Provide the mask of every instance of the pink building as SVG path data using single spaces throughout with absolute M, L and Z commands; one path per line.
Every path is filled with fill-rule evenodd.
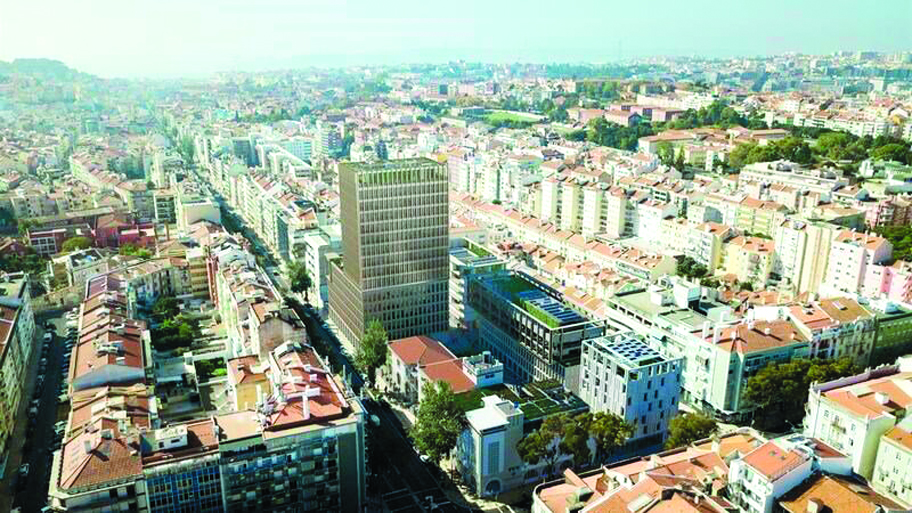
M 883 198 L 875 204 L 867 206 L 865 214 L 865 221 L 866 225 L 873 228 L 881 226 L 902 225 L 906 225 L 912 223 L 912 202 L 903 198 Z
M 884 297 L 892 301 L 903 302 L 912 302 L 912 263 L 904 261 L 898 261 L 890 265 L 877 265 L 869 267 L 865 277 L 862 293 L 866 296 L 874 298 Z

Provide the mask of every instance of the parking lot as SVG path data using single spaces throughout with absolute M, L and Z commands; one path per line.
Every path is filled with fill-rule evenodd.
M 63 424 L 58 422 L 59 396 L 66 392 L 66 375 L 71 350 L 75 340 L 75 327 L 68 333 L 67 320 L 62 314 L 49 318 L 37 318 L 36 322 L 39 326 L 38 343 L 41 347 L 37 365 L 33 394 L 29 397 L 25 414 L 19 422 L 27 422 L 23 441 L 21 462 L 15 481 L 13 506 L 26 513 L 40 512 L 46 504 L 48 481 L 53 451 L 59 448 L 63 433 Z M 50 340 L 45 342 L 46 334 L 50 334 Z

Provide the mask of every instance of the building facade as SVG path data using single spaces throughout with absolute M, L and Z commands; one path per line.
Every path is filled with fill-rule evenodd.
M 330 317 L 346 337 L 355 342 L 359 341 L 371 319 L 381 322 L 392 340 L 447 330 L 449 225 L 447 172 L 444 166 L 428 159 L 407 159 L 370 164 L 352 163 L 340 165 L 342 257 L 331 264 L 329 286 Z

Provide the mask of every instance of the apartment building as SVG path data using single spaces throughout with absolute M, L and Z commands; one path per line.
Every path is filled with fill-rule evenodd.
M 662 444 L 667 436 L 668 422 L 677 414 L 683 366 L 683 358 L 668 358 L 649 346 L 644 337 L 633 332 L 622 332 L 613 335 L 584 340 L 582 351 L 579 392 L 580 398 L 588 404 L 593 412 L 608 412 L 620 416 L 633 426 L 634 432 L 628 440 L 628 449 L 639 449 Z
M 734 238 L 737 232 L 729 226 L 718 223 L 707 222 L 691 227 L 687 230 L 686 247 L 684 254 L 705 267 L 711 275 L 722 263 L 724 254 L 725 243 Z
M 479 344 L 505 365 L 505 382 L 524 383 L 549 379 L 561 381 L 571 392 L 579 389 L 578 373 L 583 341 L 604 334 L 604 324 L 589 319 L 564 303 L 563 296 L 555 290 L 523 273 L 514 271 L 505 271 L 500 273 L 474 276 L 469 280 L 467 305 L 477 313 L 477 325 L 479 332 Z
M 849 456 L 855 473 L 870 481 L 874 479 L 875 464 L 882 437 L 903 420 L 912 402 L 912 397 L 908 392 L 912 386 L 912 362 L 902 357 L 896 365 L 867 370 L 861 374 L 811 386 L 803 426 L 804 434 L 818 439 Z
M 873 271 L 870 267 L 887 262 L 892 256 L 892 245 L 885 239 L 875 235 L 844 230 L 838 233 L 832 241 L 827 266 L 825 278 L 820 291 L 822 295 L 832 296 L 846 294 L 856 294 L 863 290 L 866 276 Z M 876 276 L 872 279 L 876 281 Z
M 776 256 L 774 268 L 786 284 L 791 286 L 796 293 L 818 292 L 825 279 L 827 270 L 832 242 L 840 232 L 840 227 L 833 224 L 794 218 L 788 218 L 777 227 L 774 237 Z
M 28 370 L 33 364 L 36 344 L 34 315 L 31 306 L 29 277 L 23 273 L 0 273 L 0 476 L 6 475 L 12 434 L 15 428 L 22 404 L 28 398 L 26 389 Z
M 766 184 L 786 185 L 794 188 L 820 194 L 827 198 L 835 191 L 849 184 L 849 180 L 842 175 L 841 171 L 834 169 L 805 169 L 798 164 L 786 161 L 777 161 L 775 162 L 761 162 L 747 165 L 740 172 L 738 178 L 739 183 L 750 182 L 756 182 Z
M 810 342 L 810 357 L 815 358 L 830 359 L 849 358 L 862 367 L 868 364 L 875 345 L 876 335 L 876 322 L 874 314 L 852 298 L 840 297 L 819 300 L 789 307 L 789 317 Z
M 737 236 L 730 240 L 725 245 L 724 257 L 721 263 L 721 272 L 733 275 L 741 282 L 751 283 L 755 288 L 764 288 L 769 280 L 774 267 L 775 252 L 774 247 L 774 241 L 752 236 Z
M 357 344 L 369 322 L 375 319 L 382 323 L 392 339 L 443 331 L 448 326 L 448 260 L 449 238 L 448 184 L 445 166 L 428 159 L 407 159 L 370 164 L 356 163 L 340 165 L 342 258 L 330 263 L 329 292 L 330 317 L 345 336 Z
M 772 513 L 776 504 L 776 500 L 810 476 L 813 465 L 812 453 L 797 447 L 783 447 L 782 442 L 769 441 L 747 454 L 731 463 L 728 476 L 733 502 L 743 511 L 751 513 Z

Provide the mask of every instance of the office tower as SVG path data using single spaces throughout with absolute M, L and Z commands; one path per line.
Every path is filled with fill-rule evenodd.
M 333 260 L 330 270 L 329 289 L 330 317 L 350 340 L 359 341 L 368 323 L 375 318 L 381 322 L 392 340 L 447 330 L 448 262 L 448 180 L 445 166 L 428 159 L 419 158 L 371 163 L 343 163 L 339 167 L 343 256 Z

